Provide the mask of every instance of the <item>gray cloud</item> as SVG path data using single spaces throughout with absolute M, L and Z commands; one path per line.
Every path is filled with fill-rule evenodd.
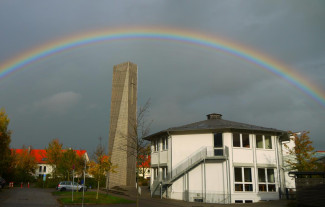
M 64 52 L 31 64 L 22 70 L 0 81 L 0 106 L 5 108 L 11 120 L 10 127 L 13 131 L 12 146 L 31 145 L 35 148 L 44 148 L 52 138 L 60 138 L 65 146 L 87 149 L 91 153 L 96 146 L 100 135 L 107 143 L 109 121 L 112 72 L 113 65 L 130 60 L 139 66 L 138 104 L 143 105 L 149 97 L 152 103 L 148 118 L 153 121 L 152 132 L 205 119 L 205 115 L 212 112 L 223 113 L 224 119 L 293 131 L 310 130 L 312 138 L 317 149 L 324 150 L 325 146 L 321 124 L 325 121 L 324 107 L 284 80 L 259 67 L 218 51 L 172 41 L 146 40 L 123 40 L 89 45 Z M 325 87 L 324 59 L 325 55 L 324 27 L 325 9 L 324 1 L 314 1 L 310 4 L 303 1 L 214 1 L 153 1 L 149 0 L 133 1 L 96 1 L 96 5 L 89 1 L 44 1 L 40 0 L 20 1 L 2 0 L 0 8 L 0 64 L 7 60 L 33 48 L 64 37 L 102 29 L 139 27 L 172 27 L 178 29 L 186 29 L 217 36 L 245 45 L 282 62 L 324 91 Z
M 67 113 L 67 111 L 73 107 L 80 101 L 81 97 L 81 95 L 71 91 L 67 91 L 69 92 L 61 92 L 45 98 L 34 103 L 34 107 L 38 110 L 43 110 L 41 111 L 49 112 L 55 114 L 62 114 Z

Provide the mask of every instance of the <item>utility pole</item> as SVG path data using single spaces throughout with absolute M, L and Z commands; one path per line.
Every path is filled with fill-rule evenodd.
M 84 189 L 86 186 L 85 178 L 86 168 L 86 158 L 85 161 L 84 172 L 83 170 L 84 174 L 83 185 L 83 192 L 82 203 L 82 207 L 84 206 L 84 193 L 85 189 Z
M 73 166 L 73 170 L 72 174 L 73 176 L 72 189 L 72 200 L 73 202 L 73 198 L 74 184 L 74 164 Z

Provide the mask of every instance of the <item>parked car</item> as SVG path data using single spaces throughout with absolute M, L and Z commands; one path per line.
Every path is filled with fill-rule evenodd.
M 84 188 L 86 192 L 87 190 L 87 186 L 78 184 L 79 183 L 74 182 L 74 183 L 71 181 L 62 181 L 58 184 L 57 189 L 59 191 L 71 191 L 73 189 L 75 191 L 83 191 Z
M 5 179 L 4 180 L 1 176 L 0 179 L 0 189 L 4 188 L 6 182 Z

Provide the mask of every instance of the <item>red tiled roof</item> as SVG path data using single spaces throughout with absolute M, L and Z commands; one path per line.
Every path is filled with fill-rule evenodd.
M 47 163 L 47 153 L 45 149 L 32 149 L 30 153 L 32 155 L 35 157 L 37 163 L 39 164 L 43 164 Z M 77 154 L 78 156 L 82 156 L 88 151 L 84 150 L 74 150 Z M 24 150 L 29 150 L 27 149 L 11 149 L 15 151 L 15 153 L 19 154 L 23 153 Z M 64 151 L 63 149 L 62 151 Z

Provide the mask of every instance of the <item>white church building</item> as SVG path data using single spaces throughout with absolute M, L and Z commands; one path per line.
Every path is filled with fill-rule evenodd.
M 148 136 L 144 139 L 151 141 L 151 175 L 150 188 L 152 196 L 157 195 L 167 198 L 194 202 L 217 203 L 250 203 L 265 200 L 275 200 L 279 199 L 279 191 L 283 192 L 285 183 L 285 178 L 283 170 L 282 147 L 282 142 L 289 140 L 288 134 L 284 131 L 247 124 L 224 120 L 221 114 L 208 114 L 206 120 L 178 127 L 170 128 Z

